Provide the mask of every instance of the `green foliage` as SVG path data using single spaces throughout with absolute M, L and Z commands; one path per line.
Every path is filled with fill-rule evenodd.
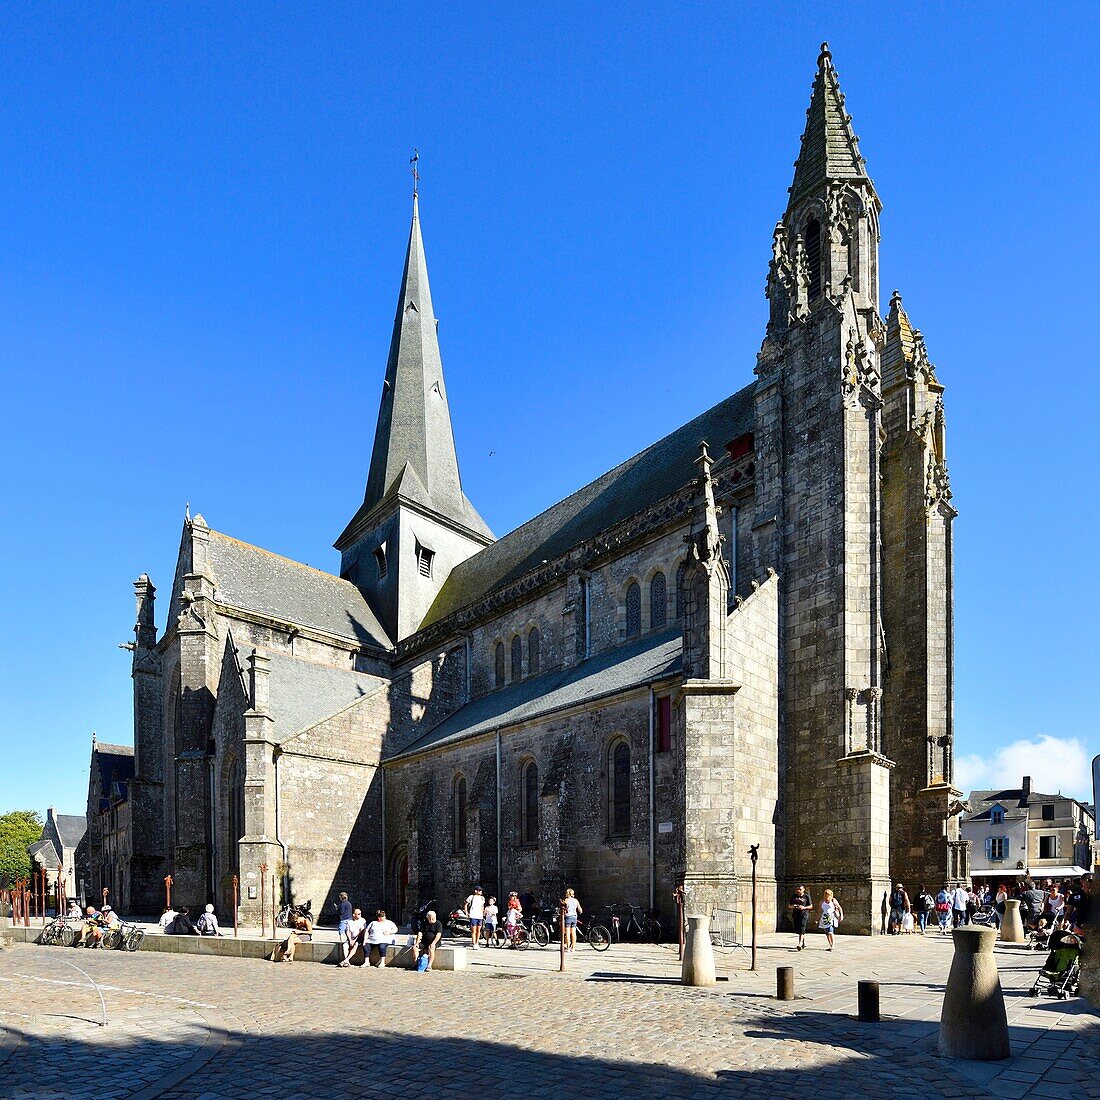
M 31 870 L 31 860 L 26 847 L 40 839 L 43 825 L 42 817 L 36 811 L 12 811 L 0 816 L 0 878 L 7 877 L 9 882 L 21 877 L 30 875 Z

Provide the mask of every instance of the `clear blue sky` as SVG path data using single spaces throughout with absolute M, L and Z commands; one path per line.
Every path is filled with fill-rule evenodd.
M 0 718 L 0 807 L 83 807 L 90 737 L 131 740 L 129 657 L 116 646 L 133 637 L 132 580 L 145 569 L 167 597 L 186 501 L 217 529 L 327 570 L 339 567 L 331 545 L 362 497 L 410 213 L 408 157 L 422 149 L 422 217 L 465 490 L 500 534 L 750 381 L 766 318 L 763 291 L 772 228 L 784 206 L 821 39 L 828 38 L 866 158 L 882 199 L 882 306 L 897 285 L 947 388 L 949 464 L 957 497 L 957 729 L 964 784 L 1032 767 L 1041 783 L 1087 794 L 1081 759 L 1098 751 L 1095 406 L 1097 7 L 970 6 L 944 19 L 925 6 L 784 4 L 466 6 L 407 4 L 6 5 L 0 17 L 0 349 L 5 436 L 0 582 L 3 708 Z

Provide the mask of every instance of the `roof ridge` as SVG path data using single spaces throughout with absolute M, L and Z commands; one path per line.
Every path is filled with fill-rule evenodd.
M 131 745 L 124 745 L 97 741 L 94 752 L 99 753 L 121 753 L 125 755 L 133 755 L 135 748 Z

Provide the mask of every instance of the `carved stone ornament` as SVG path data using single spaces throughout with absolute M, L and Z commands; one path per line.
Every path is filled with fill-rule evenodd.
M 926 504 L 930 509 L 942 502 L 949 502 L 952 496 L 947 464 L 936 459 L 933 453 L 929 457 L 926 485 Z

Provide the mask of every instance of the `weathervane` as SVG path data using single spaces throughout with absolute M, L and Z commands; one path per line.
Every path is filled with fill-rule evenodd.
M 414 147 L 414 153 L 410 160 L 411 170 L 414 183 L 413 194 L 414 199 L 418 197 L 419 174 L 418 172 L 419 150 Z

